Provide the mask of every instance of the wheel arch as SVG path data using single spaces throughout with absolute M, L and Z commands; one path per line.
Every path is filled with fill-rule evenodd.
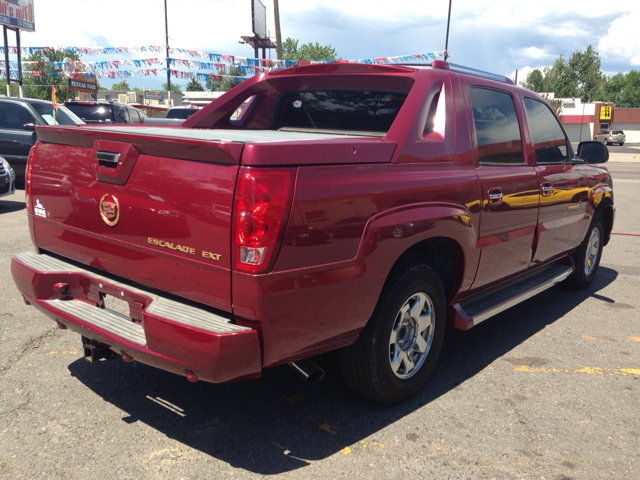
M 609 243 L 612 233 L 615 216 L 615 208 L 613 202 L 613 190 L 609 185 L 601 184 L 594 188 L 590 197 L 588 212 L 592 218 L 597 215 L 602 215 L 605 229 L 604 242 L 605 247 Z
M 372 223 L 365 236 L 365 256 L 369 265 L 370 256 L 377 256 L 385 266 L 377 272 L 385 278 L 385 285 L 399 269 L 409 264 L 418 262 L 427 264 L 438 273 L 444 286 L 447 302 L 451 302 L 459 292 L 469 288 L 475 276 L 479 259 L 479 250 L 474 248 L 477 239 L 476 216 L 470 213 L 465 207 L 455 204 L 438 203 L 440 204 L 422 205 L 401 209 L 379 217 Z

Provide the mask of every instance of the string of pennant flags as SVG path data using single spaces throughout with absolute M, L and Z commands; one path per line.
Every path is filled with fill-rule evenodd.
M 98 79 L 102 78 L 113 79 L 156 76 L 170 74 L 173 78 L 190 80 L 195 79 L 202 83 L 210 79 L 214 81 L 230 80 L 237 84 L 256 74 L 265 73 L 276 69 L 315 64 L 332 63 L 353 63 L 383 65 L 388 64 L 427 63 L 443 56 L 445 51 L 400 56 L 331 61 L 304 61 L 249 58 L 177 48 L 169 48 L 171 54 L 179 53 L 187 55 L 192 59 L 166 58 L 154 58 L 94 61 L 85 62 L 81 61 L 54 62 L 46 60 L 40 62 L 22 61 L 23 77 L 41 78 L 45 76 L 51 76 L 55 78 L 76 78 L 81 75 L 85 77 Z M 91 55 L 104 54 L 124 54 L 150 52 L 163 53 L 167 50 L 165 46 L 145 46 L 136 47 L 22 47 L 20 52 L 26 55 L 41 52 L 66 52 Z M 18 61 L 9 61 L 10 79 L 19 79 Z M 197 70 L 207 70 L 216 73 L 204 73 L 180 70 L 174 67 L 184 67 Z M 0 77 L 6 77 L 6 61 L 0 61 Z M 234 67 L 241 76 L 226 75 L 230 67 Z M 8 47 L 10 53 L 17 54 L 17 47 Z M 4 54 L 4 47 L 0 47 L 0 56 Z M 123 69 L 123 67 L 134 67 L 134 69 Z M 210 61 L 192 60 L 198 58 Z
M 205 82 L 210 79 L 217 82 L 224 80 L 229 80 L 237 84 L 251 77 L 243 77 L 226 75 L 198 73 L 171 69 L 169 72 L 173 78 L 189 80 L 196 79 L 200 82 Z M 166 69 L 146 69 L 144 70 L 110 71 L 99 72 L 95 75 L 89 75 L 90 78 L 105 78 L 114 79 L 156 76 L 160 75 L 164 76 L 166 73 Z M 76 78 L 80 72 L 41 71 L 23 71 L 23 77 L 43 78 L 46 74 L 55 78 Z M 15 70 L 10 70 L 10 79 L 15 80 L 19 80 L 19 74 L 17 69 Z M 0 78 L 6 78 L 6 69 L 0 72 Z
M 231 55 L 212 53 L 188 49 L 169 47 L 169 54 L 180 53 L 195 58 L 207 59 L 212 63 L 227 63 L 245 66 L 265 66 L 269 68 L 286 68 L 303 64 L 299 61 L 291 60 L 264 59 L 240 57 Z M 73 46 L 51 47 L 21 47 L 21 54 L 30 55 L 40 52 L 70 53 L 75 54 L 93 55 L 124 54 L 149 52 L 162 53 L 167 52 L 167 46 L 154 46 L 128 47 L 81 47 Z M 347 63 L 357 63 L 378 64 L 401 63 L 409 61 L 426 61 L 435 59 L 444 55 L 444 51 L 428 53 L 390 57 L 383 57 L 340 61 Z M 7 48 L 11 54 L 18 54 L 18 47 L 11 46 Z M 0 55 L 4 55 L 5 47 L 0 47 Z M 312 63 L 325 63 L 330 61 L 309 62 Z

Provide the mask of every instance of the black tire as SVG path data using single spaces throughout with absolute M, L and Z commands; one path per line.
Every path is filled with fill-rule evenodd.
M 575 270 L 568 280 L 570 285 L 574 288 L 582 290 L 588 288 L 593 281 L 597 273 L 602 255 L 603 250 L 604 232 L 604 225 L 601 213 L 597 212 L 593 218 L 586 236 L 577 251 L 573 254 L 575 267 Z M 593 254 L 593 246 L 592 239 L 595 231 L 598 237 L 597 248 L 597 257 L 591 260 L 591 264 L 588 264 L 589 259 Z
M 445 296 L 443 286 L 436 272 L 430 267 L 424 264 L 413 264 L 400 269 L 390 277 L 385 286 L 372 316 L 355 343 L 341 350 L 340 355 L 341 370 L 346 383 L 354 392 L 375 402 L 386 405 L 392 405 L 403 401 L 414 395 L 423 387 L 435 365 L 443 343 L 445 326 Z M 432 306 L 429 328 L 424 330 L 423 340 L 432 332 L 430 348 L 425 348 L 426 355 L 418 355 L 413 350 L 413 346 L 408 350 L 416 361 L 414 368 L 407 370 L 407 366 L 401 361 L 402 366 L 394 373 L 391 364 L 391 350 L 401 354 L 405 350 L 400 349 L 401 331 L 405 341 L 419 330 L 414 322 L 412 327 L 396 330 L 398 347 L 391 346 L 392 329 L 400 324 L 401 307 L 407 307 L 414 298 L 416 302 L 421 298 L 426 298 L 425 305 L 430 301 Z M 414 340 L 413 344 L 419 349 L 418 341 Z M 411 342 L 405 342 L 405 348 Z

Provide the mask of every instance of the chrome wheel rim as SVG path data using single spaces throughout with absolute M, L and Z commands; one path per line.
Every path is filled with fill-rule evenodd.
M 430 298 L 424 293 L 420 292 L 412 295 L 403 303 L 396 316 L 391 332 L 389 343 L 389 360 L 392 371 L 399 379 L 408 379 L 417 373 L 425 361 L 431 347 L 434 335 L 435 323 L 434 307 Z
M 599 253 L 600 245 L 600 233 L 598 228 L 594 228 L 592 232 L 588 243 L 587 248 L 585 259 L 584 271 L 587 277 L 593 273 L 593 272 L 597 263 Z

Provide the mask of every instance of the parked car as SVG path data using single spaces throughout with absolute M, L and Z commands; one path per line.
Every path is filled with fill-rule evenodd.
M 4 158 L 0 157 L 0 198 L 15 193 L 15 173 L 13 169 L 8 162 Z
M 622 130 L 602 130 L 596 135 L 594 140 L 601 142 L 607 145 L 611 145 L 617 143 L 622 146 L 626 140 L 626 136 Z
M 165 116 L 162 118 L 154 118 L 148 117 L 144 119 L 143 124 L 170 125 L 179 125 L 186 119 L 198 112 L 201 108 L 196 106 L 179 106 L 177 107 L 171 107 L 165 112 Z
M 181 119 L 183 120 L 188 118 L 199 111 L 201 107 L 193 106 L 178 106 L 176 107 L 170 107 L 166 112 L 164 118 L 171 119 Z
M 22 185 L 24 181 L 25 168 L 29 151 L 37 140 L 35 129 L 40 125 L 52 125 L 56 124 L 65 125 L 83 124 L 84 122 L 72 112 L 63 106 L 59 104 L 55 120 L 53 114 L 53 103 L 45 100 L 22 98 L 0 98 L 0 156 L 4 157 L 13 167 L 18 184 Z
M 95 102 L 75 101 L 71 101 L 64 104 L 68 109 L 72 111 L 86 123 L 142 123 L 147 116 L 145 112 L 126 104 L 115 102 L 93 101 Z

